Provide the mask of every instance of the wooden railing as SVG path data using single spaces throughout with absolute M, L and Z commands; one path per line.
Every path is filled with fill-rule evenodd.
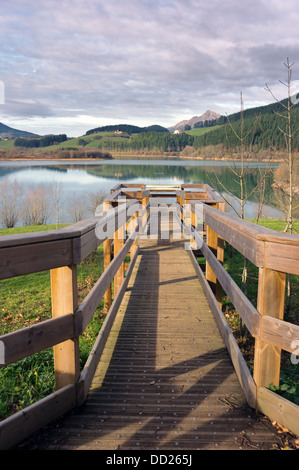
M 0 280 L 17 276 L 46 270 L 50 270 L 51 280 L 52 318 L 23 329 L 15 331 L 0 337 L 2 367 L 53 346 L 54 350 L 55 392 L 0 422 L 0 449 L 8 449 L 49 422 L 84 402 L 100 357 L 129 279 L 138 253 L 137 238 L 142 222 L 147 215 L 148 207 L 140 214 L 139 201 L 132 199 L 118 204 L 108 201 L 104 212 L 99 215 L 57 231 L 42 232 L 22 235 L 4 236 L 0 238 Z M 108 256 L 110 260 L 103 273 L 81 304 L 77 305 L 77 265 L 89 255 L 100 245 L 105 243 L 104 252 L 105 264 Z M 109 293 L 105 306 L 107 313 L 104 323 L 82 371 L 79 362 L 79 338 L 83 333 L 100 302 Z M 125 274 L 125 259 L 129 252 L 131 260 Z M 112 302 L 112 282 L 114 286 L 114 294 Z M 141 203 L 145 200 L 141 193 Z M 122 230 L 124 238 L 119 237 Z M 107 211 L 107 205 L 112 206 Z
M 299 237 L 282 234 L 252 224 L 226 214 L 224 201 L 207 185 L 183 185 L 170 187 L 121 184 L 111 190 L 111 194 L 104 202 L 102 214 L 72 225 L 61 230 L 4 237 L 0 237 L 0 280 L 46 270 L 51 271 L 52 318 L 29 327 L 0 337 L 0 353 L 4 352 L 4 366 L 50 347 L 54 347 L 55 392 L 23 410 L 0 422 L 0 449 L 10 448 L 44 425 L 84 402 L 106 341 L 127 285 L 138 254 L 136 239 L 148 222 L 150 215 L 150 199 L 158 197 L 172 197 L 178 211 L 178 219 L 184 230 L 201 250 L 207 262 L 204 276 L 191 249 L 189 253 L 225 341 L 249 405 L 282 424 L 295 433 L 299 435 L 299 407 L 271 392 L 268 387 L 279 383 L 280 350 L 284 349 L 292 353 L 299 338 L 299 327 L 283 320 L 283 310 L 286 273 L 299 274 Z M 235 248 L 259 268 L 259 281 L 257 309 L 252 305 L 223 267 L 224 240 Z M 254 375 L 250 373 L 221 309 L 222 289 L 228 295 L 255 340 Z M 77 265 L 102 244 L 104 248 L 104 272 L 80 305 L 77 300 Z M 103 297 L 106 318 L 82 372 L 79 367 L 79 339 Z M 204 225 L 205 242 L 197 229 L 201 218 Z M 125 259 L 130 252 L 130 263 L 125 273 Z
M 223 207 L 219 201 L 208 205 L 192 199 L 178 191 L 178 217 L 185 231 L 191 238 L 206 260 L 205 276 L 199 266 L 193 251 L 189 251 L 192 260 L 224 338 L 240 382 L 249 405 L 299 435 L 299 406 L 283 398 L 269 389 L 270 384 L 279 386 L 280 377 L 281 349 L 294 354 L 294 367 L 297 362 L 296 356 L 299 350 L 299 326 L 283 321 L 286 284 L 286 274 L 299 275 L 299 237 L 277 232 L 240 219 L 235 216 L 222 212 Z M 223 239 L 257 267 L 259 271 L 257 299 L 257 308 L 255 308 L 223 267 Z M 254 370 L 252 376 L 221 310 L 223 290 L 225 292 L 241 317 L 250 333 L 255 339 Z M 201 234 L 196 228 L 199 224 Z M 205 241 L 201 233 L 205 233 Z

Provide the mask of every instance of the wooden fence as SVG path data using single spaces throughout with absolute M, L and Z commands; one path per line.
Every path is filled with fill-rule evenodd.
M 283 311 L 286 273 L 299 274 L 299 237 L 282 234 L 269 230 L 227 215 L 223 201 L 208 185 L 184 185 L 169 187 L 147 187 L 141 184 L 131 185 L 119 185 L 111 190 L 111 195 L 105 200 L 102 214 L 57 231 L 0 237 L 0 280 L 50 269 L 51 275 L 52 318 L 29 327 L 0 337 L 1 350 L 5 353 L 4 366 L 50 347 L 54 347 L 54 361 L 56 390 L 47 397 L 2 421 L 0 425 L 0 449 L 10 448 L 46 424 L 84 402 L 108 335 L 129 280 L 138 252 L 137 237 L 150 218 L 150 197 L 174 197 L 178 208 L 178 218 L 183 228 L 200 248 L 207 262 L 206 275 L 202 272 L 192 251 L 190 255 L 226 343 L 249 405 L 282 424 L 295 433 L 299 435 L 299 407 L 271 392 L 268 387 L 279 382 L 280 352 L 282 348 L 294 354 L 294 346 L 299 337 L 299 327 L 283 321 Z M 258 304 L 256 310 L 250 303 L 222 266 L 224 245 L 224 239 L 259 268 Z M 222 289 L 226 292 L 255 340 L 254 373 L 252 377 L 221 311 Z M 104 247 L 104 272 L 81 304 L 77 304 L 77 265 L 102 243 Z M 79 339 L 100 302 L 104 297 L 106 318 L 83 370 L 79 366 Z M 196 227 L 201 216 L 207 238 L 205 243 Z M 125 273 L 125 259 L 130 253 L 130 263 Z
M 299 326 L 283 321 L 286 285 L 286 273 L 299 276 L 299 237 L 280 233 L 240 219 L 224 212 L 221 202 L 206 204 L 199 203 L 182 192 L 178 192 L 177 196 L 180 220 L 186 232 L 200 249 L 206 260 L 205 276 L 197 263 L 193 251 L 189 251 L 198 276 L 201 281 L 220 330 L 224 338 L 240 382 L 249 405 L 299 435 L 299 406 L 283 398 L 269 389 L 270 384 L 279 386 L 280 376 L 281 354 L 282 349 L 291 353 L 294 357 L 294 367 L 298 360 L 296 356 L 299 351 Z M 255 308 L 223 267 L 224 251 L 223 239 L 257 267 L 259 272 L 258 279 L 257 308 Z M 241 317 L 250 333 L 255 338 L 254 371 L 252 376 L 221 310 L 223 290 L 225 292 Z M 198 223 L 200 228 L 204 224 L 205 241 L 197 229 Z M 186 205 L 189 205 L 190 213 L 186 212 Z

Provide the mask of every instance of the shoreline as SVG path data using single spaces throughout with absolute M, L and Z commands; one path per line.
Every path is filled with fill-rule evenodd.
M 82 161 L 95 162 L 99 161 L 108 163 L 114 160 L 125 160 L 129 159 L 134 160 L 173 160 L 182 161 L 186 160 L 197 161 L 221 161 L 226 162 L 231 161 L 236 162 L 240 162 L 241 160 L 237 158 L 221 157 L 208 158 L 184 156 L 168 155 L 161 156 L 153 155 L 112 155 L 112 157 L 108 159 L 102 158 L 61 158 L 39 157 L 35 156 L 15 158 L 0 158 L 0 162 L 22 162 L 47 161 L 51 162 L 52 161 L 71 162 Z M 257 158 L 253 159 L 249 159 L 243 161 L 246 162 L 281 163 L 283 163 L 285 159 L 260 159 Z

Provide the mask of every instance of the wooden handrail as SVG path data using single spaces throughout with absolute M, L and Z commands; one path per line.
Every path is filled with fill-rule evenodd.
M 117 216 L 125 215 L 127 220 L 131 217 L 129 209 L 135 206 L 137 201 L 133 199 L 121 205 L 101 214 L 56 231 L 41 232 L 26 234 L 22 234 L 0 237 L 0 279 L 6 279 L 8 278 L 79 263 L 85 259 L 91 252 L 104 242 L 107 237 L 98 238 L 95 232 L 98 227 L 98 234 L 102 228 L 111 221 L 116 221 L 116 231 L 118 228 L 119 220 Z M 100 233 L 104 233 L 103 229 Z
M 187 227 L 184 223 L 184 212 L 181 207 L 178 217 L 187 231 L 197 243 L 206 259 L 212 269 L 217 280 L 222 286 L 251 333 L 255 338 L 255 351 L 253 379 L 249 378 L 248 368 L 243 365 L 240 371 L 240 352 L 236 353 L 236 344 L 232 350 L 232 359 L 236 366 L 236 370 L 248 401 L 251 405 L 255 402 L 255 407 L 299 435 L 299 407 L 276 395 L 268 389 L 271 384 L 278 386 L 280 378 L 280 358 L 282 349 L 292 353 L 298 349 L 299 327 L 283 320 L 285 290 L 286 282 L 286 273 L 299 275 L 299 236 L 279 233 L 270 229 L 264 228 L 205 204 L 192 200 L 190 204 L 192 216 L 200 216 L 208 231 L 212 230 L 216 237 L 213 248 L 217 248 L 222 240 L 226 241 L 259 268 L 259 276 L 257 309 L 254 308 L 225 270 L 217 257 L 198 234 L 192 225 Z M 231 342 L 224 317 L 209 286 L 205 285 L 207 293 L 212 308 L 226 337 L 229 351 Z M 185 202 L 186 198 L 180 198 L 180 205 Z
M 5 347 L 5 364 L 9 364 L 35 353 L 59 344 L 56 354 L 61 376 L 57 382 L 59 390 L 27 408 L 26 413 L 19 412 L 0 423 L 0 448 L 6 448 L 56 417 L 84 401 L 101 352 L 104 346 L 138 254 L 135 244 L 136 236 L 143 232 L 149 218 L 151 192 L 143 185 L 127 185 L 119 184 L 104 203 L 104 213 L 56 231 L 0 237 L 0 279 L 51 269 L 52 299 L 56 317 L 0 337 Z M 280 348 L 293 353 L 293 345 L 299 338 L 299 327 L 283 321 L 282 310 L 284 295 L 285 273 L 299 274 L 299 237 L 276 232 L 239 219 L 216 208 L 223 207 L 223 202 L 208 185 L 181 185 L 181 190 L 176 191 L 179 213 L 178 218 L 187 232 L 200 247 L 216 280 L 225 290 L 256 341 L 253 378 L 250 373 L 221 311 L 219 292 L 211 289 L 213 282 L 205 280 L 192 252 L 192 261 L 203 285 L 220 330 L 223 334 L 241 383 L 250 406 L 255 407 L 287 426 L 291 420 L 292 431 L 299 434 L 298 421 L 281 417 L 281 409 L 286 410 L 285 415 L 297 416 L 296 406 L 287 405 L 265 388 L 269 385 L 269 378 L 274 378 L 273 384 L 279 375 Z M 259 288 L 257 309 L 252 305 L 222 266 L 224 239 L 259 268 Z M 105 269 L 93 288 L 78 307 L 76 300 L 76 266 L 104 242 Z M 82 373 L 78 372 L 78 338 L 83 332 L 103 297 L 105 297 L 106 320 Z M 194 219 L 199 204 L 202 210 L 202 221 L 207 228 L 208 239 L 205 243 L 196 231 Z M 134 222 L 129 237 L 120 241 L 117 233 L 130 221 Z M 115 222 L 114 244 L 105 229 L 111 222 Z M 191 216 L 185 226 L 183 206 L 186 202 L 191 210 Z M 130 251 L 131 261 L 125 278 L 124 276 L 124 259 Z M 115 294 L 113 302 L 111 296 L 111 282 L 115 278 Z M 65 303 L 63 297 L 71 291 L 73 297 Z M 114 246 L 114 256 L 111 260 L 111 246 Z M 135 211 L 137 201 L 139 208 L 138 218 Z M 122 200 L 118 196 L 126 196 L 130 199 Z M 11 433 L 18 428 L 16 436 Z
M 4 278 L 50 269 L 51 273 L 52 309 L 54 304 L 55 317 L 23 329 L 1 336 L 0 340 L 4 346 L 5 355 L 2 367 L 53 346 L 56 387 L 56 392 L 26 408 L 26 416 L 31 417 L 24 420 L 24 411 L 18 412 L 0 423 L 0 449 L 6 449 L 51 420 L 68 411 L 75 406 L 83 402 L 86 396 L 92 371 L 95 367 L 94 361 L 99 353 L 93 350 L 84 368 L 84 373 L 80 374 L 78 339 L 83 332 L 119 268 L 132 248 L 139 231 L 139 225 L 142 221 L 142 215 L 147 216 L 148 206 L 143 207 L 140 221 L 136 216 L 139 203 L 136 207 L 136 200 L 132 199 L 99 215 L 60 230 L 27 235 L 0 238 L 1 277 Z M 69 302 L 70 290 L 77 297 L 76 272 L 76 265 L 109 237 L 103 228 L 112 221 L 116 222 L 112 232 L 116 232 L 131 219 L 136 223 L 127 239 L 123 241 L 122 249 L 115 255 L 113 260 L 81 304 L 77 308 L 75 298 Z M 126 278 L 122 279 L 121 289 L 116 296 L 108 313 L 105 329 L 99 333 L 99 348 L 103 348 L 104 342 L 129 279 L 138 251 L 137 249 L 131 259 Z M 57 249 L 54 253 L 60 254 L 60 262 L 50 261 L 53 254 L 53 243 Z M 63 250 L 66 245 L 68 249 L 67 258 Z M 97 228 L 104 235 L 98 238 Z M 11 436 L 11 429 L 18 430 Z M 30 261 L 29 267 L 24 263 Z M 22 256 L 23 260 L 18 259 Z
M 235 248 L 254 264 L 258 267 L 264 267 L 275 270 L 292 274 L 299 275 L 299 236 L 275 232 L 275 231 L 241 219 L 233 215 L 222 212 L 215 208 L 205 204 L 202 205 L 203 221 L 209 226 L 223 239 Z M 196 214 L 196 205 L 199 203 L 193 201 L 191 204 L 191 211 Z

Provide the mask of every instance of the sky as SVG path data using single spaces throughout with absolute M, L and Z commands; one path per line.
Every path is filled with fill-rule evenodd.
M 0 0 L 0 122 L 13 127 L 42 135 L 66 133 L 70 137 L 77 137 L 96 127 L 112 124 L 130 124 L 141 126 L 156 124 L 169 127 L 184 119 L 189 119 L 211 110 L 223 115 L 240 111 L 240 92 L 243 97 L 245 109 L 272 103 L 274 98 L 265 89 L 266 82 L 278 99 L 286 97 L 286 88 L 280 81 L 285 83 L 287 71 L 284 64 L 288 56 L 293 68 L 294 93 L 299 82 L 299 4 L 297 0 L 100 0 Z

